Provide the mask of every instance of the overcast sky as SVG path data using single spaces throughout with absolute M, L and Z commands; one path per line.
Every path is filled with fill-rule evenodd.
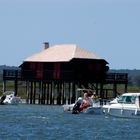
M 139 62 L 140 54 L 140 0 L 0 0 L 0 65 L 19 66 L 24 60 L 24 59 L 33 54 L 39 52 L 43 49 L 43 42 L 49 42 L 51 46 L 57 44 L 64 44 L 68 43 L 76 44 L 83 48 L 96 53 L 102 58 L 109 62 L 110 69 L 140 69 L 140 60 Z

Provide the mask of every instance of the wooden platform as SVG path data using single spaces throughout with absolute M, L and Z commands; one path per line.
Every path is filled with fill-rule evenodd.
M 88 88 L 93 89 L 100 98 L 104 99 L 108 98 L 108 92 L 110 92 L 111 90 L 112 96 L 113 97 L 115 97 L 117 94 L 118 88 L 117 90 L 117 85 L 119 84 L 123 84 L 124 86 L 124 92 L 127 92 L 128 74 L 126 73 L 108 73 L 106 74 L 104 79 L 100 81 L 74 81 L 73 79 L 59 80 L 51 80 L 51 77 L 47 78 L 45 77 L 41 79 L 34 78 L 33 75 L 34 74 L 33 71 L 28 73 L 29 74 L 30 73 L 31 75 L 27 75 L 27 79 L 22 77 L 21 70 L 11 70 L 7 69 L 9 70 L 3 70 L 3 75 L 4 91 L 6 91 L 6 82 L 9 81 L 13 81 L 14 83 L 14 88 L 16 95 L 18 92 L 18 82 L 23 81 L 21 82 L 25 82 L 26 87 L 25 91 L 26 91 L 25 95 L 27 95 L 27 99 L 28 103 L 33 104 L 37 103 L 36 102 L 36 99 L 38 99 L 38 104 L 54 104 L 54 101 L 56 101 L 56 104 L 60 104 L 71 103 L 75 102 L 76 98 L 76 89 L 79 88 Z M 112 85 L 112 88 L 104 88 L 106 84 L 108 84 Z M 69 74 L 70 76 L 70 71 Z

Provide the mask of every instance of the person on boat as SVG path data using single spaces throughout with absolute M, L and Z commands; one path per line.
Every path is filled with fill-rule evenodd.
M 92 94 L 90 93 L 85 93 L 84 95 L 84 99 L 82 104 L 81 104 L 79 108 L 79 112 L 83 111 L 83 109 L 85 109 L 89 107 L 92 107 L 93 105 Z
M 93 102 L 96 103 L 100 100 L 99 99 L 95 92 L 94 92 L 92 96 Z
M 80 105 L 83 103 L 83 98 L 81 97 L 79 97 L 74 106 L 72 112 L 72 114 L 78 114 L 79 112 Z
M 88 93 L 88 98 L 89 106 L 92 107 L 94 103 L 93 98 L 93 93 L 91 92 Z

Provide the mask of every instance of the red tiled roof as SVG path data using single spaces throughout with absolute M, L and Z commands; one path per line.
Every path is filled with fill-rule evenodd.
M 28 62 L 32 61 L 30 62 L 67 62 L 73 59 L 74 58 L 92 59 L 102 59 L 94 53 L 88 51 L 74 44 L 63 44 L 61 45 L 55 45 L 46 49 L 44 49 L 44 50 L 29 57 L 24 60 L 24 61 Z

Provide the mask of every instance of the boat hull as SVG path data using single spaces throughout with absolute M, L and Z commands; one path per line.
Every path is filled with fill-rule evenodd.
M 66 112 L 72 112 L 73 108 L 75 104 L 69 104 L 71 105 L 65 104 L 67 105 L 63 105 L 63 110 Z
M 109 106 L 106 105 L 105 107 L 104 105 L 102 109 L 104 114 L 107 115 L 118 117 L 129 118 L 140 118 L 140 109 L 136 108 L 125 108 L 121 107 L 123 108 L 119 107 L 115 108 L 116 107 L 112 107 L 108 105 Z
M 88 107 L 88 108 L 83 110 L 82 113 L 89 114 L 96 114 L 97 115 L 102 113 L 101 107 Z
M 106 114 L 104 115 L 109 115 L 118 117 L 131 118 L 140 118 L 140 93 L 126 93 L 122 94 L 122 95 L 118 97 L 117 102 L 114 102 L 107 105 L 103 105 L 102 110 L 104 111 L 102 112 Z
M 12 91 L 7 91 L 5 92 L 4 92 L 2 96 L 0 98 L 0 103 L 1 105 L 5 105 L 9 104 L 13 105 L 17 104 L 22 103 L 21 98 L 14 95 L 16 94 Z
M 80 113 L 89 114 L 101 114 L 102 112 L 102 111 L 101 107 L 97 106 L 92 106 L 94 107 L 89 107 L 80 112 Z M 63 105 L 63 110 L 66 112 L 72 112 L 74 105 L 75 104 L 71 104 L 69 105 Z

